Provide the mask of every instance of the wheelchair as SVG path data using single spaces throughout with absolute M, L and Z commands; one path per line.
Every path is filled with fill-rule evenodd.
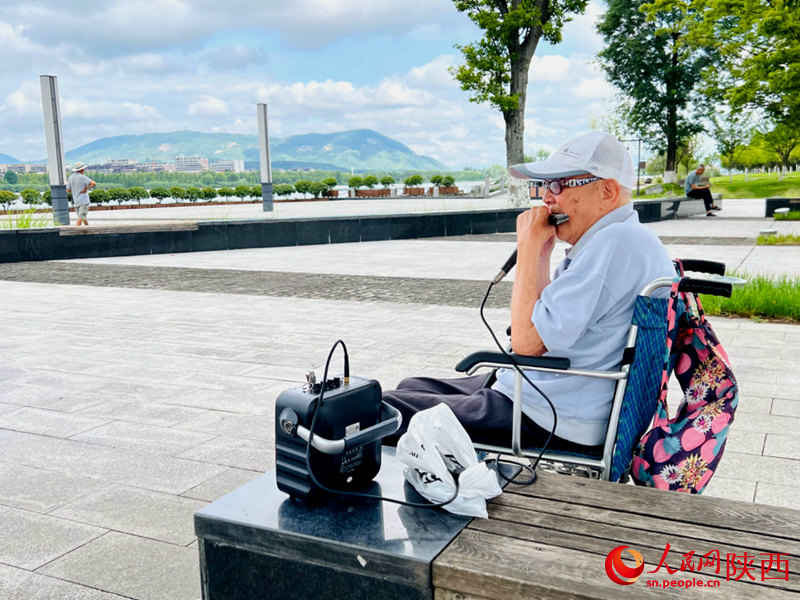
M 658 290 L 671 287 L 675 279 L 664 276 L 646 285 L 636 298 L 633 317 L 619 369 L 615 371 L 572 369 L 568 357 L 532 357 L 509 353 L 523 371 L 535 371 L 614 380 L 616 384 L 602 451 L 590 452 L 579 446 L 574 450 L 544 451 L 539 462 L 541 468 L 562 473 L 609 481 L 627 481 L 635 446 L 650 425 L 657 407 L 666 349 L 668 299 L 652 296 Z M 693 294 L 701 293 L 730 297 L 733 283 L 724 280 L 725 264 L 716 262 L 687 259 L 675 262 L 681 280 L 679 289 Z M 504 447 L 475 443 L 475 449 L 480 452 L 513 456 L 533 462 L 540 456 L 541 448 L 523 448 L 521 442 L 523 376 L 515 371 L 511 447 Z M 507 355 L 497 351 L 478 351 L 467 356 L 456 365 L 457 371 L 470 375 L 483 368 L 513 367 Z M 718 276 L 720 280 L 682 277 L 683 270 Z

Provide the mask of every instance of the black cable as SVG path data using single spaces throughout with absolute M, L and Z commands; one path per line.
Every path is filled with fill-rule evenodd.
M 349 360 L 346 346 L 342 340 L 337 340 L 332 347 L 326 360 L 321 389 L 310 425 L 305 457 L 307 470 L 313 483 L 324 491 L 335 494 L 380 500 L 414 508 L 435 508 L 442 507 L 453 502 L 458 496 L 460 487 L 457 474 L 452 473 L 455 485 L 455 490 L 452 497 L 442 502 L 436 503 L 417 503 L 404 501 L 377 495 L 364 493 L 331 489 L 320 483 L 314 475 L 310 460 L 312 443 L 317 418 L 321 411 L 331 359 L 336 347 L 341 344 L 344 354 L 345 382 L 349 381 Z
M 497 472 L 505 481 L 519 485 L 530 485 L 536 481 L 536 475 L 535 470 L 554 435 L 557 427 L 557 412 L 553 403 L 547 395 L 537 386 L 531 381 L 514 358 L 505 349 L 499 341 L 485 317 L 484 310 L 487 301 L 492 289 L 495 285 L 493 281 L 490 283 L 480 307 L 480 317 L 498 348 L 510 362 L 515 370 L 519 373 L 532 388 L 542 396 L 551 408 L 553 415 L 553 427 L 547 439 L 535 461 L 532 465 L 520 465 L 531 473 L 531 478 L 521 482 L 510 479 L 504 475 L 499 467 L 499 463 L 519 465 L 519 463 L 501 459 L 499 455 L 493 461 L 498 465 Z

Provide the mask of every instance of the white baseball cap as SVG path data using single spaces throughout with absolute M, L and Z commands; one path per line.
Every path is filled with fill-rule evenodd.
M 616 179 L 621 186 L 630 190 L 634 187 L 635 179 L 632 161 L 626 147 L 613 136 L 605 132 L 593 131 L 570 140 L 546 160 L 509 166 L 508 172 L 514 177 L 526 179 L 556 179 L 588 173 L 604 179 Z

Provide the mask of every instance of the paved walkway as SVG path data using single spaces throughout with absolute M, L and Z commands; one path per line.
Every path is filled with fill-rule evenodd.
M 179 600 L 200 598 L 197 549 L 191 520 L 194 511 L 273 467 L 273 402 L 279 391 L 298 384 L 309 369 L 320 369 L 332 343 L 341 337 L 348 345 L 353 373 L 377 378 L 387 389 L 409 374 L 451 376 L 455 362 L 467 352 L 491 346 L 476 309 L 488 281 L 514 246 L 512 235 L 416 240 L 0 265 L 0 326 L 3 330 L 0 412 L 0 598 L 17 600 L 73 598 L 83 600 L 122 598 Z M 748 502 L 795 507 L 800 491 L 800 449 L 796 435 L 800 419 L 800 376 L 796 370 L 800 326 L 714 317 L 713 324 L 731 356 L 741 389 L 741 402 L 720 469 L 707 494 Z M 673 255 L 720 260 L 750 272 L 800 274 L 800 252 L 752 245 L 759 230 L 773 225 L 754 201 L 726 201 L 719 219 L 696 218 L 653 224 Z M 486 316 L 498 332 L 506 329 L 509 283 L 498 288 Z

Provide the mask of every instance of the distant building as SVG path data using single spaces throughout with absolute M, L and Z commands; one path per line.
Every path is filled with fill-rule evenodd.
M 235 172 L 244 172 L 244 160 L 224 160 L 222 161 L 213 162 L 209 164 L 210 171 L 218 172 L 230 171 Z
M 209 163 L 208 159 L 197 157 L 176 157 L 174 162 L 176 172 L 197 172 L 204 171 L 209 169 Z

